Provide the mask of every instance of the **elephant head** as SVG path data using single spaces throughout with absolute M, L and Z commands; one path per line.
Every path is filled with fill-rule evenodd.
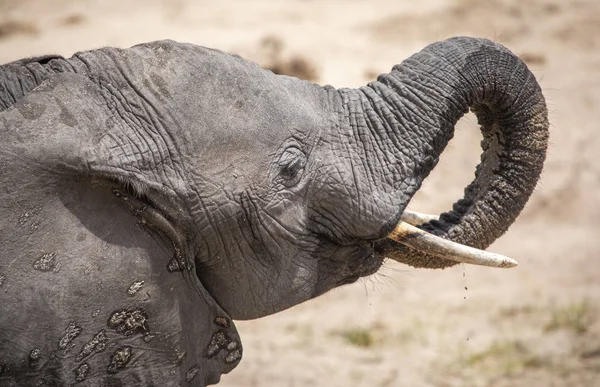
M 483 250 L 505 232 L 525 205 L 541 173 L 547 145 L 547 114 L 544 99 L 536 80 L 521 60 L 501 45 L 483 39 L 455 38 L 428 46 L 370 84 L 357 89 L 335 89 L 272 74 L 238 58 L 213 53 L 202 55 L 194 67 L 195 77 L 181 80 L 175 89 L 183 96 L 173 105 L 186 113 L 185 145 L 178 149 L 181 153 L 185 188 L 176 195 L 190 201 L 186 232 L 193 239 L 195 271 L 203 284 L 231 316 L 242 320 L 271 314 L 377 271 L 385 256 L 418 267 L 441 268 L 455 264 L 448 246 L 421 246 L 418 231 Z M 450 211 L 407 232 L 405 207 L 434 166 L 453 133 L 454 125 L 469 108 L 477 115 L 484 138 L 482 156 L 473 181 Z M 387 237 L 403 234 L 400 244 Z M 146 193 L 150 201 L 155 193 Z
M 73 176 L 105 182 L 111 189 L 86 190 L 77 200 L 94 200 L 90 207 L 109 202 L 102 211 L 125 212 L 154 236 L 150 244 L 173 258 L 155 266 L 182 275 L 182 283 L 194 283 L 212 319 L 218 312 L 234 319 L 251 319 L 275 313 L 376 272 L 386 256 L 416 267 L 441 268 L 484 254 L 466 247 L 484 249 L 505 232 L 524 207 L 540 176 L 547 146 L 548 124 L 545 102 L 535 78 L 520 59 L 503 46 L 488 40 L 462 37 L 434 43 L 359 89 L 337 89 L 276 75 L 238 57 L 205 48 L 165 41 L 150 43 L 123 50 L 109 48 L 76 54 L 71 60 L 51 56 L 0 67 L 2 109 L 15 105 L 0 115 L 8 138 L 2 154 L 18 155 L 44 172 L 41 176 Z M 473 180 L 451 210 L 438 217 L 418 217 L 404 210 L 453 135 L 454 125 L 470 109 L 477 115 L 483 135 L 481 160 Z M 76 212 L 76 199 L 60 200 L 88 228 L 102 223 L 85 211 Z M 121 226 L 118 238 L 132 242 L 140 231 Z M 207 333 L 201 342 L 219 349 L 221 335 Z M 162 280 L 154 289 L 173 287 L 176 279 Z M 126 269 L 112 274 L 132 280 Z M 193 296 L 185 313 L 193 315 Z M 231 327 L 226 318 L 216 325 Z M 82 188 L 69 187 L 62 196 Z M 96 231 L 95 238 L 102 241 L 104 233 Z M 93 184 L 84 180 L 78 187 Z

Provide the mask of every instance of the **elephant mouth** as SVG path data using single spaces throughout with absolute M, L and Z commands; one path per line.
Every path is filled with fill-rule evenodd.
M 439 218 L 436 216 L 409 211 L 404 211 L 394 229 L 386 237 L 411 249 L 432 255 L 443 259 L 461 263 L 465 263 L 490 267 L 505 268 L 515 267 L 519 264 L 514 260 L 508 257 L 478 249 L 448 240 L 422 230 L 419 226 L 429 222 L 436 222 Z

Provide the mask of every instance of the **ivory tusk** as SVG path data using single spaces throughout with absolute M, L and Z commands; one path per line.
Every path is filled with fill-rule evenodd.
M 432 220 L 439 220 L 439 216 L 427 214 L 416 212 L 405 210 L 401 216 L 401 221 L 402 221 L 414 226 L 418 226 L 428 222 Z
M 515 260 L 498 254 L 488 252 L 447 240 L 424 231 L 401 220 L 392 232 L 388 236 L 390 239 L 419 251 L 436 256 L 440 258 L 458 262 L 486 266 L 491 267 L 508 268 L 517 266 L 518 264 Z

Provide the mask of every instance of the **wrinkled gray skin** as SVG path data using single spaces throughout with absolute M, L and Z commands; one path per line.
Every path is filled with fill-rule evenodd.
M 445 267 L 451 263 L 387 242 L 385 238 L 453 135 L 454 124 L 470 107 L 478 114 L 484 136 L 482 162 L 472 183 L 452 211 L 422 228 L 447 238 L 484 249 L 506 230 L 526 203 L 541 171 L 548 137 L 545 102 L 533 75 L 517 57 L 498 44 L 482 39 L 458 38 L 431 45 L 361 89 L 334 89 L 271 73 L 238 57 L 210 49 L 167 41 L 148 43 L 124 50 L 111 48 L 79 53 L 69 59 L 54 56 L 26 59 L 0 66 L 0 385 L 170 386 L 214 384 L 239 363 L 242 345 L 231 319 L 251 319 L 278 312 L 377 271 L 386 255 L 419 267 Z

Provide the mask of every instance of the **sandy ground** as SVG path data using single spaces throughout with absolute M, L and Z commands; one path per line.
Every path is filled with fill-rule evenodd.
M 360 86 L 430 42 L 460 34 L 487 37 L 505 44 L 527 61 L 543 88 L 550 108 L 551 142 L 544 176 L 528 207 L 508 233 L 490 248 L 520 260 L 518 269 L 501 270 L 461 266 L 442 271 L 418 270 L 389 262 L 378 274 L 276 315 L 258 320 L 237 323 L 245 348 L 244 359 L 237 369 L 222 378 L 223 386 L 532 386 L 600 386 L 600 164 L 596 160 L 600 150 L 600 1 L 537 0 L 533 1 L 421 0 L 222 1 L 152 0 L 139 1 L 0 0 L 0 62 L 46 53 L 71 54 L 76 51 L 108 45 L 125 46 L 151 40 L 169 38 L 236 52 L 266 65 L 294 58 L 320 83 L 341 86 Z M 441 212 L 461 195 L 463 186 L 471 179 L 478 157 L 480 137 L 472 115 L 463 119 L 443 161 L 410 205 L 422 212 Z M 280 52 L 273 53 L 273 46 L 281 46 Z

